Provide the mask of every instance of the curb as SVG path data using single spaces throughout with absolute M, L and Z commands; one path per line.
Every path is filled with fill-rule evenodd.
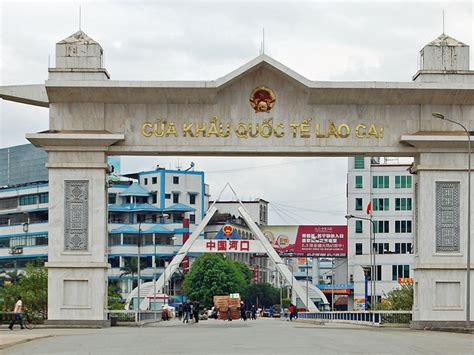
M 52 337 L 56 336 L 54 335 L 43 335 L 45 336 L 40 336 L 32 338 L 29 338 L 21 340 L 15 341 L 8 343 L 4 344 L 0 344 L 0 350 L 3 350 L 7 348 L 25 343 L 36 340 L 41 339 Z

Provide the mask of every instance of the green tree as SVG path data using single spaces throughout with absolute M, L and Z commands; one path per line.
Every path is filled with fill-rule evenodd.
M 240 272 L 241 272 L 244 277 L 245 281 L 249 287 L 252 281 L 252 272 L 249 267 L 249 266 L 244 263 L 240 261 L 234 261 L 235 265 Z
M 401 284 L 401 287 L 388 292 L 383 301 L 378 305 L 377 309 L 384 310 L 412 310 L 413 302 L 413 284 Z
M 245 300 L 247 304 L 253 304 L 255 305 L 269 307 L 276 304 L 279 304 L 280 300 L 280 289 L 274 287 L 269 284 L 253 284 L 248 288 Z
M 120 288 L 116 285 L 112 284 L 108 284 L 108 309 L 115 310 L 121 310 L 124 308 L 124 304 L 122 302 L 122 298 L 120 292 Z
M 231 293 L 236 293 L 243 294 L 246 290 L 247 286 L 245 278 L 243 274 L 237 266 L 235 262 L 226 258 L 220 254 L 203 254 L 194 261 L 189 273 L 185 276 L 184 287 L 185 294 L 191 299 L 197 300 L 203 305 L 210 307 L 213 303 L 213 296 L 218 295 L 227 295 Z
M 18 282 L 7 285 L 0 289 L 1 307 L 3 311 L 12 311 L 18 296 L 22 297 L 23 304 L 25 309 L 42 317 L 47 318 L 47 272 L 46 268 L 42 266 L 35 266 L 31 264 L 26 265 L 25 273 L 20 277 Z
M 133 257 L 129 258 L 124 258 L 124 266 L 120 268 L 121 273 L 120 277 L 128 275 L 132 276 L 132 280 L 135 280 L 134 276 L 138 274 L 138 257 Z M 140 270 L 144 270 L 144 263 L 140 263 Z

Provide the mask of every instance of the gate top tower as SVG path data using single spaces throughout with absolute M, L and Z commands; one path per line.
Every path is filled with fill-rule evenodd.
M 100 44 L 91 38 L 86 34 L 80 30 L 56 44 L 56 68 L 49 68 L 49 80 L 103 80 L 110 79 L 110 75 L 103 66 L 103 50 Z

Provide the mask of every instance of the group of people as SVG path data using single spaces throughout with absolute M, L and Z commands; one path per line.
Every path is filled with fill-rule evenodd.
M 189 323 L 189 320 L 194 318 L 194 323 L 198 323 L 199 322 L 199 318 L 200 304 L 197 300 L 193 301 L 188 300 L 187 302 L 183 303 L 181 303 L 179 307 L 178 314 L 180 320 L 182 319 L 184 324 L 185 323 Z
M 240 310 L 241 319 L 245 321 L 247 320 L 249 314 L 252 320 L 256 320 L 257 307 L 256 309 L 255 305 L 252 305 L 250 309 L 247 308 L 244 301 L 241 301 Z

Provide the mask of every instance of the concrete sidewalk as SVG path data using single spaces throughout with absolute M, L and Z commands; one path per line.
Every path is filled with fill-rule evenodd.
M 63 335 L 88 334 L 92 334 L 94 331 L 94 329 L 65 329 L 53 328 L 39 327 L 32 330 L 25 329 L 21 330 L 18 325 L 15 325 L 14 329 L 10 330 L 7 325 L 5 325 L 0 327 L 0 354 L 7 353 L 5 349 L 15 345 L 25 343 L 37 339 L 59 336 Z

